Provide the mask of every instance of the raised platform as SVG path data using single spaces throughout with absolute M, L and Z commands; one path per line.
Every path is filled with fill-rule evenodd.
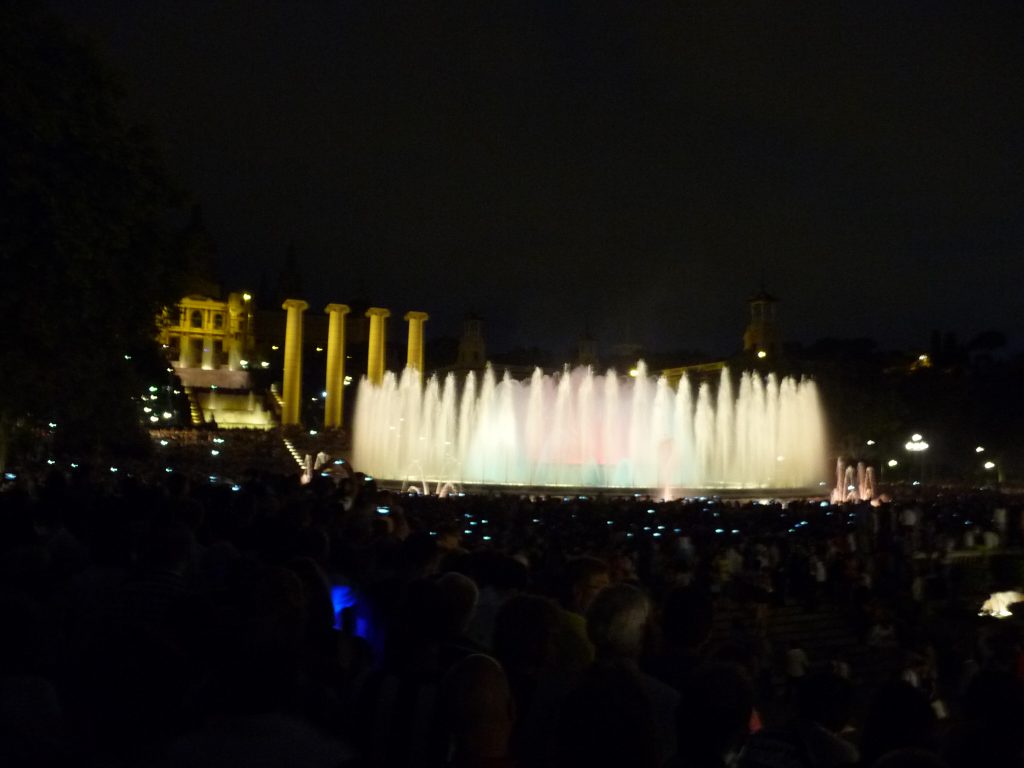
M 252 382 L 250 372 L 241 370 L 189 368 L 179 367 L 175 362 L 173 366 L 176 374 L 181 381 L 183 386 L 201 389 L 209 389 L 213 388 L 233 390 L 248 390 L 252 388 Z
M 454 483 L 445 484 L 438 481 L 401 481 L 374 477 L 379 488 L 400 492 L 408 491 L 435 494 L 443 490 L 447 493 L 462 493 L 476 495 L 491 495 L 496 494 L 522 496 L 605 498 L 648 497 L 656 501 L 701 498 L 712 498 L 733 501 L 756 501 L 810 499 L 828 500 L 832 489 L 823 487 L 797 488 L 702 488 L 689 488 L 671 489 L 669 495 L 663 490 L 646 490 L 634 488 L 588 487 L 573 486 Z

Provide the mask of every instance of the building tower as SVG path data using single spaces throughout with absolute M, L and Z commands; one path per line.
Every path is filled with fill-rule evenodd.
M 481 319 L 473 313 L 466 317 L 463 326 L 463 333 L 458 345 L 457 367 L 465 369 L 472 369 L 483 368 L 486 361 L 485 346 L 481 328 Z
M 598 363 L 596 342 L 587 331 L 578 340 L 578 346 L 576 363 L 578 366 L 596 368 Z
M 781 352 L 781 338 L 777 322 L 776 307 L 779 300 L 762 289 L 747 300 L 750 308 L 750 319 L 743 337 L 743 346 L 744 352 L 761 358 L 778 356 Z

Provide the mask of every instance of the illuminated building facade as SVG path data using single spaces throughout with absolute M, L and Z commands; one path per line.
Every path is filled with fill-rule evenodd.
M 231 293 L 226 301 L 195 295 L 185 297 L 174 307 L 166 309 L 159 324 L 159 341 L 167 351 L 172 364 L 179 373 L 186 369 L 242 371 L 246 369 L 249 356 L 255 345 L 253 316 L 251 296 L 247 293 Z

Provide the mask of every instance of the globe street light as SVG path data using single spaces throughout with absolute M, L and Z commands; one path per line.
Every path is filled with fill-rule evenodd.
M 994 470 L 996 474 L 996 482 L 997 486 L 1003 482 L 1003 475 L 1002 466 L 993 461 L 989 460 L 984 463 L 983 466 L 985 470 L 990 472 Z
M 919 457 L 918 462 L 921 479 L 923 482 L 924 476 L 924 453 L 929 447 L 929 443 L 924 440 L 921 434 L 915 432 L 911 437 L 910 441 L 906 443 L 904 447 L 908 452 L 917 454 Z

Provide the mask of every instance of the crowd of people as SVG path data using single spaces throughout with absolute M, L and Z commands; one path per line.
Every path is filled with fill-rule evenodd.
M 444 497 L 382 491 L 373 479 L 334 463 L 304 484 L 298 477 L 255 471 L 234 478 L 159 469 L 151 475 L 79 468 L 13 478 L 0 494 L 0 765 L 93 766 L 524 766 L 748 767 L 1019 765 L 1024 747 L 1024 652 L 1016 623 L 975 616 L 985 590 L 1016 587 L 1022 504 L 1012 497 L 976 494 L 839 505 L 820 500 L 754 501 L 455 493 Z M 824 649 L 795 634 L 783 641 L 772 628 L 783 610 L 842 617 L 855 639 L 852 647 Z

